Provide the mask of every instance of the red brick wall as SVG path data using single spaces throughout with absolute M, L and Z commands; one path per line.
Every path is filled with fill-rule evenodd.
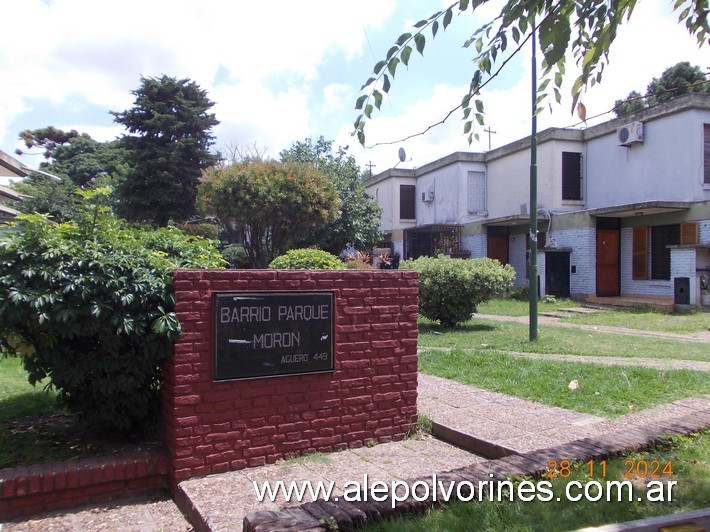
M 164 412 L 166 441 L 174 483 L 192 477 L 265 464 L 307 453 L 361 446 L 372 440 L 380 443 L 403 438 L 416 417 L 418 280 L 416 273 L 408 271 L 278 271 L 258 270 L 180 271 L 174 273 L 176 311 L 184 331 L 175 343 L 174 354 L 164 366 Z M 213 382 L 213 291 L 307 290 L 333 291 L 335 295 L 335 368 L 333 372 L 272 377 L 247 380 Z
M 89 503 L 100 503 L 148 493 L 152 494 L 168 488 L 168 460 L 162 452 L 138 452 L 119 455 L 4 469 L 0 470 L 0 523 L 5 520 L 74 507 Z

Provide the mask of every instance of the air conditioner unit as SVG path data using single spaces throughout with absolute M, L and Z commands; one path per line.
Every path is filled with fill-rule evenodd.
M 623 146 L 628 146 L 637 143 L 642 143 L 644 139 L 643 122 L 634 122 L 618 128 L 617 131 L 617 137 L 618 145 Z

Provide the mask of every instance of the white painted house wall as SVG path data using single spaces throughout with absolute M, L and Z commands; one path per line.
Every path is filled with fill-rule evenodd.
M 417 226 L 417 221 L 400 219 L 400 185 L 413 185 L 417 186 L 417 181 L 415 177 L 395 177 L 383 180 L 374 184 L 367 189 L 370 194 L 378 201 L 383 210 L 381 218 L 380 229 L 387 232 Z M 416 205 L 416 209 L 415 213 L 419 216 L 419 205 Z
M 459 161 L 436 169 L 417 178 L 417 225 L 444 224 L 459 224 L 473 221 L 482 217 L 468 214 L 467 196 L 468 192 L 468 171 L 486 172 L 485 164 L 476 162 Z M 422 201 L 422 193 L 428 199 L 431 192 L 434 197 L 433 201 Z
M 591 209 L 656 200 L 673 201 L 695 201 L 710 200 L 710 187 L 703 187 L 703 123 L 710 123 L 710 110 L 691 109 L 673 114 L 661 116 L 644 122 L 644 141 L 629 147 L 619 146 L 615 129 L 602 136 L 589 140 L 587 144 L 586 163 L 587 173 L 590 177 L 587 189 L 587 208 Z

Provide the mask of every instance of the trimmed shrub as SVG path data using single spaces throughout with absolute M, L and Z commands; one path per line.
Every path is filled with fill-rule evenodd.
M 337 270 L 345 268 L 345 264 L 336 256 L 323 250 L 313 249 L 293 249 L 274 259 L 269 265 L 269 269 L 295 269 L 299 270 L 316 269 L 324 269 Z
M 76 219 L 56 225 L 45 216 L 36 214 L 18 216 L 17 230 L 0 238 L 0 349 L 7 354 L 21 357 L 32 385 L 47 379 L 46 388 L 57 389 L 59 401 L 97 427 L 117 431 L 134 431 L 158 415 L 160 407 L 161 362 L 172 352 L 172 342 L 181 329 L 173 311 L 172 270 L 178 268 L 221 267 L 223 263 L 218 251 L 205 239 L 188 236 L 176 228 L 145 230 L 126 227 L 122 221 L 110 215 L 102 204 L 108 197 L 106 188 L 82 193 L 85 200 Z
M 509 265 L 502 266 L 497 260 L 487 258 L 469 259 L 456 259 L 444 256 L 435 258 L 421 257 L 415 260 L 406 260 L 401 263 L 400 269 L 416 270 L 419 274 L 419 311 L 422 316 L 438 321 L 445 327 L 452 327 L 459 323 L 469 320 L 479 304 L 510 288 L 514 281 L 516 271 Z
M 240 244 L 226 246 L 222 251 L 222 257 L 228 263 L 230 268 L 237 269 L 247 269 L 251 268 L 251 263 L 245 248 Z
M 185 233 L 192 236 L 197 236 L 214 241 L 218 240 L 219 228 L 215 223 L 186 223 L 178 226 Z

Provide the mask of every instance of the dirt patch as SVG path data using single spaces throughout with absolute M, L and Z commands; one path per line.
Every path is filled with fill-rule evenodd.
M 13 445 L 12 455 L 4 457 L 0 463 L 0 467 L 14 467 L 56 461 L 76 460 L 89 457 L 105 456 L 120 453 L 136 451 L 160 449 L 163 445 L 162 431 L 160 422 L 155 422 L 144 431 L 132 434 L 113 434 L 98 430 L 84 423 L 75 415 L 67 413 L 56 413 L 47 415 L 16 418 L 4 423 L 4 432 L 12 439 Z

